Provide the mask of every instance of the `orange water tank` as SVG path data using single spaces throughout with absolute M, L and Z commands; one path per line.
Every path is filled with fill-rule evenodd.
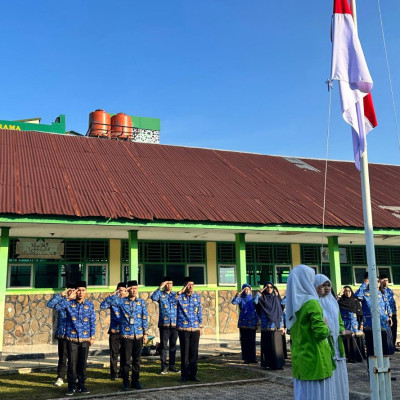
M 132 140 L 133 128 L 132 117 L 123 113 L 119 113 L 111 116 L 111 137 L 121 139 L 128 140 Z
M 103 110 L 99 109 L 90 113 L 89 118 L 89 136 L 104 137 L 110 137 L 111 119 L 110 114 Z

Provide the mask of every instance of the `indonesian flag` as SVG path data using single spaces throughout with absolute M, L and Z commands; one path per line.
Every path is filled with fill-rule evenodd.
M 353 147 L 356 167 L 360 170 L 360 159 L 366 148 L 366 142 L 365 137 L 367 133 L 377 126 L 377 122 L 371 94 L 370 93 L 373 87 L 373 82 L 368 69 L 361 45 L 357 34 L 348 0 L 334 0 L 334 13 L 332 21 L 332 40 L 333 44 L 332 53 L 332 61 L 331 80 L 338 80 L 341 100 L 341 104 L 344 120 L 352 126 L 353 142 Z M 362 114 L 364 114 L 364 126 L 362 123 Z

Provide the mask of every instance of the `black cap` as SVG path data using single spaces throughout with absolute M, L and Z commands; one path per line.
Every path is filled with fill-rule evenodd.
M 166 275 L 168 276 L 164 276 L 162 280 L 162 282 L 170 281 L 174 281 L 173 280 L 170 276 Z
M 130 280 L 129 282 L 128 280 L 127 287 L 135 286 L 138 286 L 138 284 L 137 280 Z
M 67 288 L 70 289 L 76 289 L 76 284 L 73 282 L 71 282 L 67 284 Z
M 366 279 L 368 278 L 368 272 L 365 272 L 363 278 Z
M 192 278 L 189 276 L 188 276 L 184 278 L 184 283 L 187 284 L 189 282 L 194 282 Z
M 75 287 L 76 289 L 80 287 L 85 287 L 86 289 L 87 285 L 86 281 L 78 281 L 75 283 Z
M 387 274 L 383 274 L 385 273 L 379 275 L 379 279 L 388 279 L 388 278 Z
M 121 287 L 126 288 L 126 283 L 124 282 L 119 282 L 117 286 L 117 290 Z

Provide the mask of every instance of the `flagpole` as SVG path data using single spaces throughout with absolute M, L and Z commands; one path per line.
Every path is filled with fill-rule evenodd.
M 374 400 L 391 400 L 391 395 L 390 368 L 387 360 L 385 360 L 386 369 L 384 366 L 384 362 L 382 345 L 378 293 L 376 262 L 374 243 L 374 239 L 372 213 L 370 192 L 369 173 L 367 149 L 367 140 L 365 132 L 365 124 L 363 104 L 359 101 L 356 105 L 359 124 L 359 135 L 364 137 L 365 143 L 365 149 L 360 158 L 360 172 L 362 195 L 365 237 L 368 268 L 369 284 L 371 303 L 372 328 L 374 353 L 376 358 L 370 357 L 370 375 L 371 397 Z M 351 7 L 356 33 L 357 31 L 357 19 L 356 0 L 351 0 Z

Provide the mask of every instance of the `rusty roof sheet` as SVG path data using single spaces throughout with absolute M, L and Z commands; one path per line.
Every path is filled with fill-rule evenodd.
M 32 216 L 55 216 L 174 221 L 261 224 L 322 225 L 322 215 L 325 160 L 301 159 L 207 149 L 140 143 L 132 143 L 94 138 L 31 132 L 0 130 L 0 214 L 14 214 Z M 325 226 L 362 227 L 363 221 L 359 174 L 352 162 L 329 161 L 328 166 Z M 400 166 L 370 164 L 370 177 L 374 226 L 381 228 L 400 228 Z

